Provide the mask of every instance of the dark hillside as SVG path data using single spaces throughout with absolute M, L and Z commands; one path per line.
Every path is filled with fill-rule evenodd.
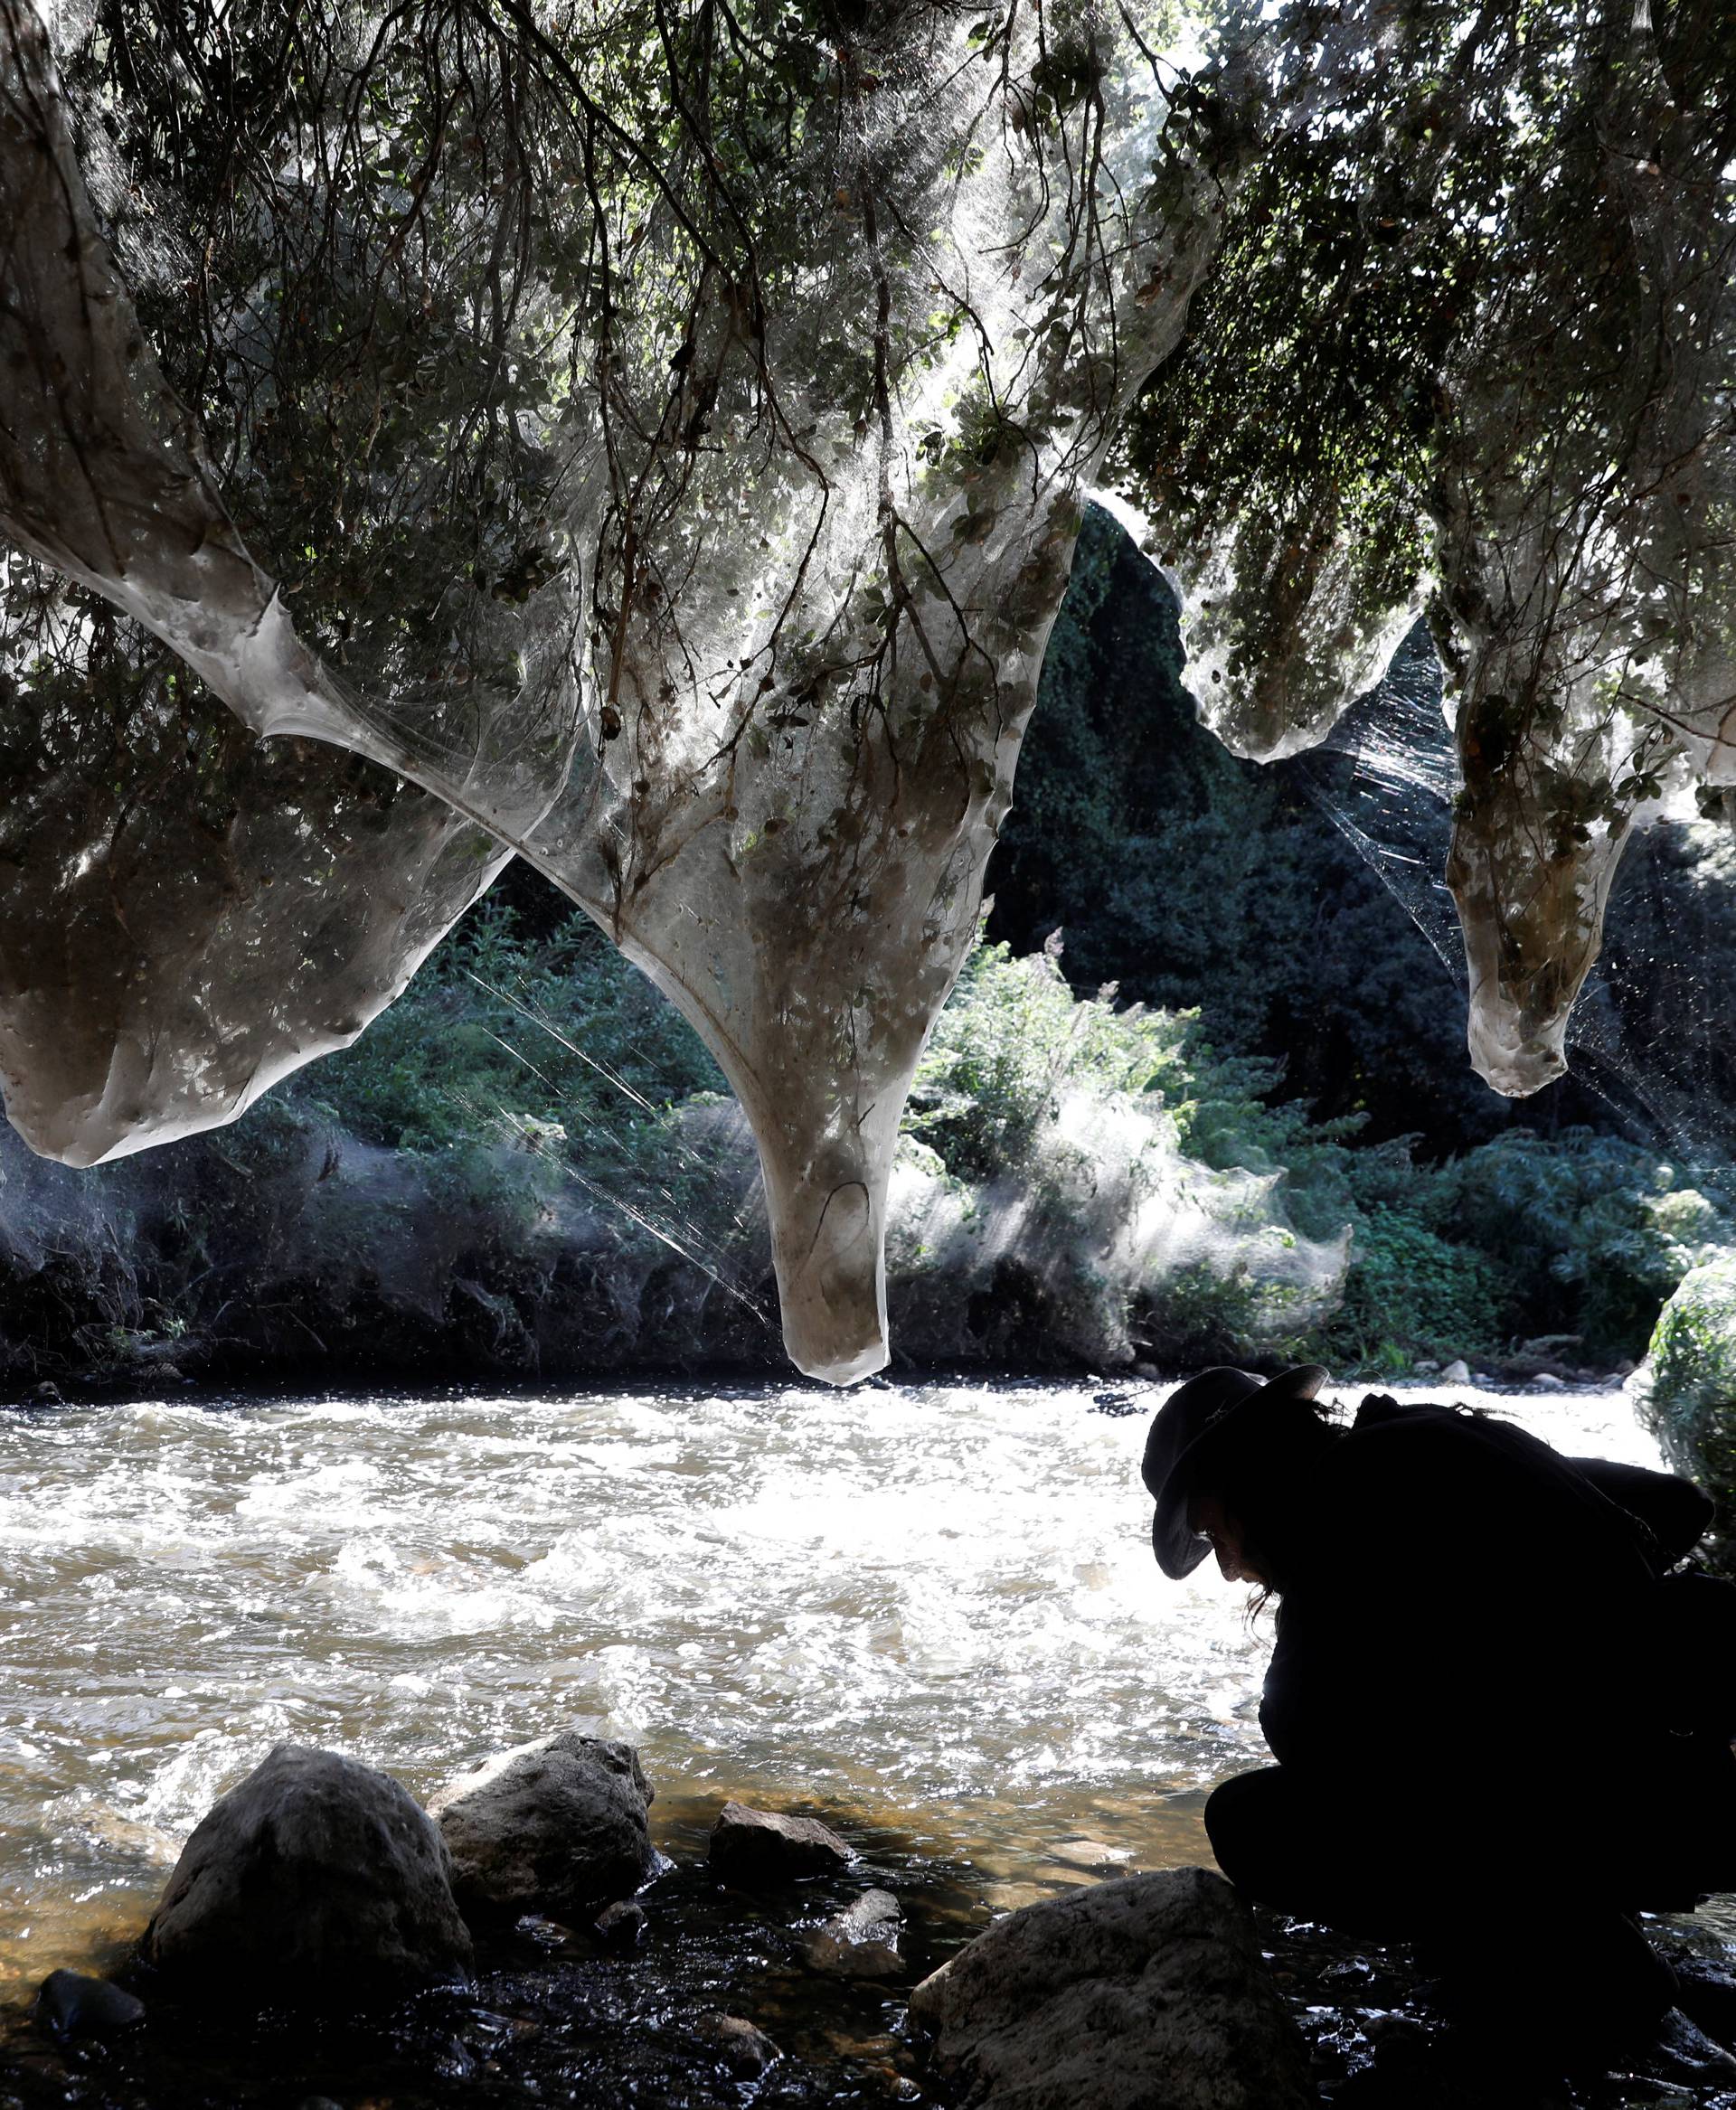
M 1301 1099 L 1318 1120 L 1361 1114 L 1366 1143 L 1418 1134 L 1420 1155 L 1438 1158 L 1488 1140 L 1517 1123 L 1548 1134 L 1565 1125 L 1614 1126 L 1612 1108 L 1572 1078 L 1523 1103 L 1501 1098 L 1471 1071 L 1465 1051 L 1463 985 L 1377 872 L 1332 822 L 1326 805 L 1355 765 L 1330 752 L 1264 766 L 1233 757 L 1200 723 L 1180 681 L 1182 656 L 1175 603 L 1160 575 L 1107 514 L 1093 510 L 1078 549 L 1071 590 L 1052 637 L 1039 705 L 1025 741 L 1013 810 L 990 867 L 991 935 L 1030 952 L 1058 926 L 1064 931 L 1063 971 L 1081 994 L 1115 980 L 1124 999 L 1201 1012 L 1203 1031 L 1220 1050 L 1283 1061 L 1282 1096 Z M 1419 633 L 1401 655 L 1403 674 L 1437 685 L 1426 636 Z M 1444 859 L 1448 816 L 1443 806 L 1433 812 L 1436 871 Z

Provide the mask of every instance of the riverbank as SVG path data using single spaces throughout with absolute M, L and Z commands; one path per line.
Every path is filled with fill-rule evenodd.
M 666 1861 L 640 1898 L 630 1937 L 534 1916 L 478 1934 L 475 1973 L 464 1986 L 432 1989 L 383 2015 L 255 2013 L 233 2001 L 165 2000 L 148 1983 L 144 2018 L 122 2029 L 58 2036 L 42 2017 L 0 2014 L 0 2089 L 17 2110 L 80 2102 L 89 2110 L 182 2110 L 205 2103 L 233 2110 L 458 2109 L 460 2105 L 633 2100 L 643 2110 L 708 2110 L 745 2102 L 802 2110 L 834 2105 L 945 2106 L 959 2099 L 911 1992 L 1006 1910 L 986 1903 L 980 1867 L 932 1858 L 910 1832 L 868 1823 L 827 1803 L 804 1805 L 838 1829 L 858 1858 L 849 1871 L 758 1892 L 730 1887 L 706 1858 L 717 1797 L 670 1792 L 659 1830 Z M 1442 2020 L 1432 1983 L 1407 1949 L 1372 1947 L 1262 1909 L 1254 1915 L 1259 1949 L 1304 2050 L 1299 2064 L 1326 2110 L 1630 2110 L 1641 2104 L 1729 2110 L 1736 2071 L 1723 2048 L 1736 2042 L 1736 1952 L 1711 1926 L 1649 1921 L 1648 1936 L 1676 1970 L 1688 2018 L 1615 2069 L 1543 2082 L 1459 2041 Z M 901 1955 L 892 1970 L 857 1977 L 816 1965 L 815 1932 L 864 1893 L 897 1900 Z M 1132 1872 L 1098 1841 L 1053 1842 L 1047 1861 L 1025 1870 L 1054 1899 Z M 1492 1893 L 1488 1939 L 1511 1949 L 1513 1975 L 1521 1987 L 1549 1930 L 1517 1919 Z M 118 1945 L 110 1966 L 126 1972 L 126 1952 Z
M 864 1823 L 910 1834 L 913 1852 L 975 1870 L 989 1911 L 1039 1895 L 1055 1842 L 1095 1837 L 1145 1868 L 1208 1858 L 1197 1811 L 1216 1779 L 1262 1759 L 1255 1708 L 1272 1628 L 1210 1571 L 1166 1585 L 1153 1564 L 1137 1460 L 1162 1387 L 939 1381 L 844 1393 L 796 1384 L 477 1396 L 136 1401 L 0 1417 L 0 1976 L 24 1989 L 137 1931 L 183 1837 L 222 1790 L 282 1739 L 341 1749 L 392 1772 L 420 1796 L 463 1766 L 565 1724 L 634 1744 L 673 1794 L 818 1798 Z M 1509 1411 L 1561 1447 L 1656 1463 L 1622 1395 L 1466 1396 Z
M 82 1172 L 41 1161 L 0 1126 L 0 1397 L 264 1385 L 569 1384 L 613 1376 L 785 1370 L 756 1154 L 743 1119 L 676 1017 L 585 923 L 533 944 L 486 903 L 360 1041 L 269 1094 L 234 1125 Z M 1719 1182 L 1701 1192 L 1692 1165 L 1585 1127 L 1544 1136 L 1514 1127 L 1454 1158 L 1423 1163 L 1405 1138 L 1363 1145 L 1354 1119 L 1312 1124 L 1271 1065 L 1213 1051 L 1198 1019 L 1074 996 L 1052 949 L 1024 956 L 980 946 L 936 1027 L 913 1088 L 888 1203 L 887 1277 L 892 1349 L 899 1369 L 1118 1374 L 1264 1355 L 1391 1376 L 1460 1358 L 1500 1380 L 1543 1371 L 1579 1385 L 1635 1362 L 1683 1276 L 1733 1237 Z
M 397 1398 L 153 1399 L 0 1415 L 0 1989 L 16 2013 L 52 1968 L 110 1969 L 141 1930 L 186 1833 L 220 1794 L 284 1738 L 340 1750 L 390 1770 L 419 1795 L 492 1753 L 569 1725 L 636 1743 L 658 1789 L 652 1835 L 675 1869 L 646 1898 L 673 1982 L 712 2006 L 737 1999 L 790 2055 L 769 2102 L 913 2101 L 896 2011 L 908 1986 L 826 1992 L 793 1964 L 799 1920 L 705 1905 L 703 1837 L 724 1798 L 815 1809 L 847 1836 L 906 1909 L 912 1973 L 1005 1912 L 1113 1873 L 1210 1861 L 1199 1813 L 1213 1782 L 1262 1759 L 1254 1710 L 1272 1629 L 1208 1570 L 1168 1586 L 1152 1563 L 1137 1460 L 1163 1386 L 938 1381 L 838 1392 L 793 1383 Z M 657 1975 L 579 1948 L 502 1952 L 464 2003 L 419 2011 L 385 2046 L 326 2032 L 305 2046 L 308 2093 L 448 2103 L 486 2067 L 546 2079 L 580 2036 L 611 2057 L 677 2000 Z M 1621 1392 L 1467 1393 L 1568 1450 L 1657 1462 Z M 1414 1993 L 1382 1991 L 1352 1955 L 1297 1961 L 1289 1991 L 1306 2030 L 1372 2045 Z M 665 2036 L 667 2101 L 716 2102 L 714 2071 Z M 165 2110 L 212 2093 L 152 2097 L 141 2078 L 109 2098 Z M 1701 1914 L 1703 1940 L 1736 1954 L 1736 1925 Z M 292 2037 L 245 2052 L 269 2074 Z M 326 2083 L 354 2059 L 348 2093 Z
M 0 1402 L 468 1385 L 527 1390 L 631 1379 L 684 1380 L 703 1372 L 774 1382 L 788 1373 L 752 1144 L 732 1103 L 704 1099 L 666 1116 L 665 1146 L 692 1186 L 693 1210 L 672 1211 L 656 1180 L 636 1221 L 633 1196 L 599 1193 L 530 1140 L 431 1154 L 371 1145 L 306 1110 L 264 1106 L 240 1129 L 84 1174 L 42 1162 L 0 1125 Z M 1161 1107 L 1136 1116 L 1109 1103 L 1076 1106 L 1027 1171 L 972 1182 L 954 1177 L 933 1149 L 908 1137 L 894 1178 L 887 1291 L 896 1379 L 938 1371 L 1146 1380 L 1220 1361 L 1323 1359 L 1401 1378 L 1452 1361 L 1455 1292 L 1439 1256 L 1379 1234 L 1366 1251 L 1345 1231 L 1307 1238 L 1286 1220 L 1283 1187 L 1271 1171 L 1211 1167 L 1186 1156 Z M 1471 1350 L 1474 1370 L 1498 1385 L 1549 1377 L 1573 1390 L 1614 1381 L 1632 1361 L 1578 1334 L 1555 1333 Z M 1401 1298 L 1393 1346 L 1363 1309 L 1392 1268 L 1417 1270 Z

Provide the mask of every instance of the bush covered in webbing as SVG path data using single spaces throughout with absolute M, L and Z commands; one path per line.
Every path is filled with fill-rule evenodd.
M 1280 756 L 1319 739 L 1424 601 L 1448 673 L 1462 784 L 1448 869 L 1469 958 L 1472 1057 L 1502 1090 L 1531 1092 L 1562 1069 L 1562 1028 L 1599 946 L 1605 897 L 1628 836 L 1675 773 L 1735 777 L 1730 529 L 1736 495 L 1731 399 L 1736 240 L 1736 42 L 1718 4 L 1463 9 L 1426 1 L 1381 12 L 1379 48 L 1348 38 L 1310 81 L 1317 120 L 1286 130 L 1248 171 L 1181 346 L 1148 386 L 1121 439 L 1126 486 L 1150 512 L 1148 546 L 1179 584 L 1194 686 L 1208 721 L 1241 753 Z
M 935 1028 L 913 1086 L 896 1196 L 892 1297 L 931 1352 L 943 1302 L 976 1295 L 1007 1359 L 1054 1367 L 1137 1356 L 1176 1370 L 1203 1356 L 1294 1352 L 1350 1372 L 1401 1372 L 1421 1358 L 1502 1360 L 1531 1342 L 1540 1361 L 1602 1370 L 1641 1354 L 1664 1300 L 1732 1222 L 1722 1191 L 1701 1192 L 1690 1163 L 1609 1133 L 1571 1126 L 1548 1137 L 1520 1128 L 1443 1160 L 1418 1156 L 1407 1138 L 1364 1144 L 1357 1116 L 1312 1120 L 1276 1060 L 1221 1051 L 1201 1008 L 1177 1013 L 1070 991 L 1061 943 L 1021 957 L 1004 943 L 979 943 Z M 628 1248 L 666 1237 L 695 1270 L 712 1267 L 757 1296 L 762 1263 L 747 1162 L 712 1194 L 717 1159 L 697 1145 L 693 1114 L 721 1082 L 693 1034 L 580 916 L 529 938 L 503 905 L 481 904 L 371 1034 L 286 1088 L 288 1101 L 369 1142 L 474 1167 L 478 1146 L 512 1144 L 601 1210 Z
M 1404 0 L 1388 8 L 958 0 L 627 0 L 604 11 L 554 0 L 328 0 L 250 12 L 199 0 L 0 1 L 0 353 L 11 380 L 0 438 L 0 667 L 18 841 L 61 814 L 54 858 L 1 858 L 0 1053 L 19 1126 L 47 1152 L 83 1163 L 231 1117 L 269 1079 L 353 1037 L 396 993 L 508 843 L 550 871 L 686 1010 L 750 1115 L 763 1165 L 791 1353 L 840 1381 L 884 1358 L 882 1242 L 900 1108 L 927 1030 L 963 960 L 1085 496 L 1117 459 L 1183 589 L 1196 688 L 1224 738 L 1266 755 L 1314 739 L 1379 667 L 1430 574 L 1465 779 L 1450 867 L 1469 956 L 1473 1052 L 1502 1090 L 1529 1092 L 1555 1070 L 1622 843 L 1674 771 L 1736 781 L 1730 617 L 1732 53 L 1722 0 Z M 220 699 L 252 733 L 350 748 L 373 772 L 292 755 L 301 791 L 211 730 Z M 179 810 L 199 816 L 204 884 L 186 884 Z

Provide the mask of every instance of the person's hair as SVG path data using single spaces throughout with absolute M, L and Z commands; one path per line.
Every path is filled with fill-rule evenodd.
M 1309 1566 L 1316 1513 L 1311 1484 L 1322 1461 L 1346 1431 L 1317 1402 L 1293 1399 L 1251 1401 L 1236 1415 L 1235 1438 L 1203 1465 L 1191 1494 L 1215 1496 L 1239 1527 L 1250 1561 L 1268 1581 L 1250 1608 L 1256 1613 L 1269 1597 L 1294 1586 Z

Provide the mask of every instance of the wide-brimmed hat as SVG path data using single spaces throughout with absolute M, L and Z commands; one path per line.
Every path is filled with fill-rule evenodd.
M 1192 1529 L 1188 1518 L 1189 1499 L 1197 1485 L 1201 1464 L 1222 1458 L 1225 1444 L 1252 1421 L 1246 1411 L 1255 1400 L 1267 1404 L 1312 1401 L 1331 1374 L 1321 1366 L 1303 1365 L 1286 1370 L 1269 1380 L 1231 1366 L 1207 1369 L 1181 1386 L 1165 1402 L 1153 1419 L 1143 1455 L 1142 1477 L 1156 1505 L 1152 1530 L 1154 1552 L 1165 1574 L 1178 1580 L 1197 1567 L 1210 1550 L 1210 1540 Z

